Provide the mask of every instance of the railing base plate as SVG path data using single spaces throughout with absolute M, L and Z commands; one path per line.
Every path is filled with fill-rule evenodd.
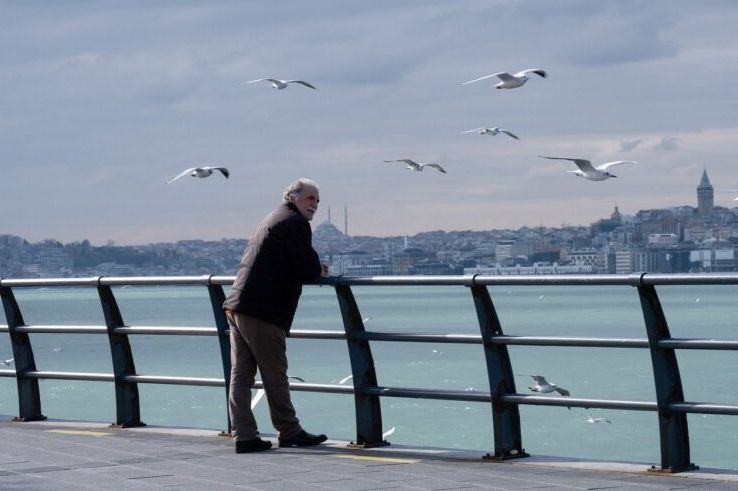
M 383 442 L 377 443 L 366 443 L 360 444 L 352 441 L 347 444 L 347 448 L 364 448 L 362 449 L 370 448 L 374 448 L 388 446 L 391 444 L 386 440 L 381 441 Z
M 15 417 L 11 420 L 14 422 L 23 422 L 42 421 L 47 419 L 46 415 L 41 415 L 37 417 Z
M 655 466 L 651 466 L 648 470 L 648 472 L 653 473 L 659 473 L 670 474 L 698 470 L 700 467 L 692 463 L 689 464 L 689 465 L 677 467 L 668 467 L 660 468 Z
M 137 422 L 139 423 L 129 423 L 115 424 L 111 424 L 110 423 L 109 428 L 114 428 L 123 429 L 128 428 L 143 427 L 147 426 L 146 424 L 142 422 Z
M 483 460 L 498 461 L 502 461 L 514 459 L 521 458 L 529 457 L 531 455 L 524 451 L 524 449 L 519 450 L 514 450 L 508 451 L 501 453 L 492 454 L 488 453 L 481 457 Z

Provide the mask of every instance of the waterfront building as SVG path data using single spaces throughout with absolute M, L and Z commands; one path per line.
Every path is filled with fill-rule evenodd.
M 362 267 L 370 263 L 370 257 L 365 251 L 352 251 L 344 253 L 331 255 L 330 268 L 331 275 L 345 275 L 350 268 Z

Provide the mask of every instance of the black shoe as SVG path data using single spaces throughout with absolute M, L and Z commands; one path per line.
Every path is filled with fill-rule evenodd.
M 242 441 L 235 441 L 235 453 L 245 453 L 256 452 L 270 449 L 273 444 L 269 441 L 265 441 L 258 437 L 250 440 Z
M 327 436 L 323 434 L 317 435 L 311 434 L 302 429 L 297 435 L 291 438 L 285 439 L 279 438 L 279 447 L 300 447 L 319 445 L 327 440 Z

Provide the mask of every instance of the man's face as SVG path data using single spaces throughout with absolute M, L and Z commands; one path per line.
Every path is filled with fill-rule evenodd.
M 302 192 L 298 195 L 292 197 L 291 201 L 298 209 L 301 214 L 308 220 L 312 220 L 313 217 L 318 208 L 319 198 L 319 192 L 315 187 L 308 185 L 304 185 Z

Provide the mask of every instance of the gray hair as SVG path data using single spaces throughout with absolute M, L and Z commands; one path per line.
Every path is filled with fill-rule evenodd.
M 319 186 L 314 180 L 306 178 L 301 178 L 288 185 L 284 192 L 283 198 L 284 203 L 289 203 L 292 197 L 297 196 L 301 194 L 305 186 L 311 186 L 318 190 L 319 190 Z

